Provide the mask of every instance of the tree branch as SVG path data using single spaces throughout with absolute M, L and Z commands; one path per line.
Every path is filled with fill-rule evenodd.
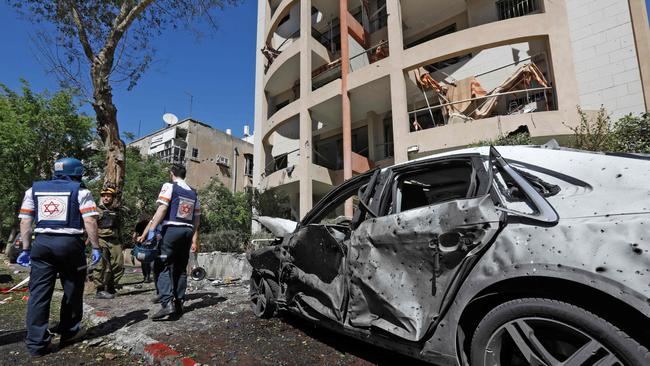
M 128 4 L 132 1 L 125 1 L 122 6 L 119 13 L 114 22 L 113 26 L 102 51 L 103 54 L 114 53 L 116 47 L 126 30 L 131 24 L 154 0 L 143 0 L 129 10 Z
M 85 54 L 91 64 L 94 58 L 94 53 L 89 42 L 85 27 L 84 28 L 83 22 L 73 1 L 68 1 L 69 5 L 71 8 L 72 17 L 75 24 L 77 28 L 78 33 L 80 42 L 83 48 Z

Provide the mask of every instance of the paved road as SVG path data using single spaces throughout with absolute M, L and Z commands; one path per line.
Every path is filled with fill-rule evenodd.
M 199 283 L 191 281 L 185 308 L 187 313 L 179 320 L 164 322 L 153 322 L 148 319 L 149 314 L 157 310 L 159 305 L 154 305 L 149 301 L 154 293 L 153 285 L 136 283 L 126 286 L 115 300 L 103 300 L 87 299 L 87 303 L 109 319 L 105 324 L 110 330 L 126 326 L 130 331 L 120 333 L 122 343 L 135 344 L 137 340 L 128 338 L 145 337 L 162 343 L 186 357 L 203 364 L 235 365 L 354 365 L 397 364 L 417 364 L 414 360 L 397 356 L 395 354 L 325 330 L 317 329 L 312 325 L 290 318 L 257 319 L 249 309 L 247 284 L 235 284 L 228 286 L 214 286 L 207 280 Z

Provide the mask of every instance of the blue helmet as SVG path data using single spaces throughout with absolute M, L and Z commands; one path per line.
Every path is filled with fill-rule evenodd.
M 54 164 L 54 176 L 82 176 L 84 172 L 84 168 L 80 160 L 73 158 L 62 158 L 57 160 Z
M 138 261 L 146 263 L 150 263 L 154 261 L 159 255 L 157 246 L 153 245 L 140 244 L 136 244 L 132 250 L 132 254 Z

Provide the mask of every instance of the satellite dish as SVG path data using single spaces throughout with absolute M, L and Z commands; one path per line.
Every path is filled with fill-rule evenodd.
M 176 124 L 178 121 L 178 117 L 175 115 L 171 113 L 165 113 L 162 117 L 163 121 L 167 124 L 170 125 Z

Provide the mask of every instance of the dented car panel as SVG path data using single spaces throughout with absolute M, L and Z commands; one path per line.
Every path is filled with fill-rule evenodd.
M 491 198 L 487 195 L 478 198 L 452 201 L 433 206 L 424 207 L 366 221 L 357 228 L 351 237 L 348 263 L 350 283 L 349 324 L 355 327 L 376 327 L 410 341 L 420 341 L 433 321 L 438 316 L 442 293 L 453 276 L 460 261 L 468 251 L 490 241 L 498 228 L 500 215 L 495 209 Z M 463 247 L 452 251 L 442 251 L 439 242 L 441 236 L 454 232 L 459 233 L 467 240 L 462 243 Z
M 440 154 L 363 175 L 333 191 L 274 249 L 265 248 L 249 255 L 254 271 L 277 285 L 274 300 L 278 307 L 366 340 L 441 364 L 467 364 L 464 338 L 472 336 L 460 326 L 470 304 L 500 284 L 516 278 L 534 288 L 536 279 L 550 278 L 586 286 L 620 300 L 650 319 L 650 189 L 650 161 L 578 152 L 518 147 L 501 147 L 491 152 L 486 148 Z M 331 206 L 331 202 L 364 186 L 367 194 L 360 194 L 362 201 L 350 226 L 318 223 L 318 217 Z M 409 189 L 442 200 L 419 207 L 400 201 L 399 197 L 406 197 Z M 530 176 L 556 188 L 546 195 L 534 191 Z M 463 175 L 463 158 L 472 166 L 471 177 L 460 183 L 453 180 Z M 409 174 L 422 174 L 422 180 L 406 178 Z

